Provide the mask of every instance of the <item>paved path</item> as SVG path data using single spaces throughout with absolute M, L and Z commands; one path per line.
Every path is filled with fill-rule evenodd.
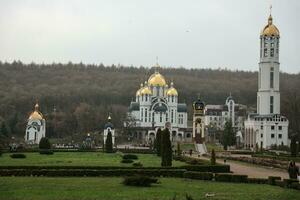
M 282 178 L 288 178 L 288 174 L 286 170 L 279 169 L 275 168 L 266 167 L 257 165 L 251 164 L 235 161 L 227 160 L 226 164 L 230 165 L 230 167 L 231 171 L 235 174 L 244 174 L 251 178 L 266 178 L 269 176 L 279 176 Z M 217 163 L 223 164 L 224 162 L 224 160 L 218 159 L 217 158 Z M 203 159 L 209 160 L 209 158 L 203 157 L 200 158 Z

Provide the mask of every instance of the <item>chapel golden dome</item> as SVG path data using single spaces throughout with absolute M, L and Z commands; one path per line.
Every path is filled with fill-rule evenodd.
M 143 83 L 140 84 L 140 89 L 137 90 L 136 95 L 136 96 L 140 96 L 141 95 L 141 91 L 143 88 Z
M 156 71 L 156 72 L 149 77 L 148 82 L 149 86 L 158 86 L 162 87 L 166 85 L 166 82 L 164 76 L 160 74 L 160 73 Z
M 273 23 L 273 19 L 271 15 L 270 15 L 268 19 L 268 23 L 264 28 L 261 33 L 261 36 L 279 36 L 280 34 L 279 30 L 278 29 Z
M 29 117 L 30 120 L 42 120 L 43 118 L 43 116 L 41 112 L 39 112 L 39 106 L 37 103 L 35 106 L 35 111 L 31 113 L 31 115 Z
M 171 83 L 171 87 L 167 90 L 166 94 L 168 95 L 166 96 L 178 96 L 178 93 L 176 89 L 174 88 L 173 83 L 172 81 Z
M 149 87 L 147 86 L 146 86 L 142 88 L 140 92 L 141 95 L 147 95 L 145 94 L 151 95 L 152 93 Z

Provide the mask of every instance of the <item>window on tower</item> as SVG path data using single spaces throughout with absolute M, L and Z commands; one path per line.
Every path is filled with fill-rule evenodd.
M 274 69 L 275 68 L 271 67 L 270 72 L 270 88 L 273 88 L 274 86 Z
M 272 49 L 274 47 L 274 43 L 272 41 L 271 46 Z
M 273 111 L 274 97 L 275 96 L 270 96 L 270 112 L 272 115 L 274 111 Z
M 265 47 L 264 52 L 264 57 L 267 57 L 267 49 Z
M 274 48 L 271 48 L 270 55 L 272 57 L 274 57 Z

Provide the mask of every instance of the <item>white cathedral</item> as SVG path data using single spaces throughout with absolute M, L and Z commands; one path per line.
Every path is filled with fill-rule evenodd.
M 43 119 L 43 115 L 39 110 L 39 106 L 37 103 L 35 106 L 35 110 L 31 113 L 28 119 L 25 135 L 25 139 L 26 143 L 31 144 L 39 144 L 40 141 L 42 137 L 45 137 L 46 127 L 46 123 L 44 117 Z
M 149 142 L 154 141 L 155 135 L 158 128 L 164 129 L 167 123 L 169 125 L 171 136 L 172 141 L 192 141 L 192 135 L 191 131 L 187 133 L 187 105 L 184 103 L 178 103 L 178 92 L 175 87 L 173 82 L 171 82 L 169 87 L 163 75 L 158 72 L 158 63 L 155 72 L 150 76 L 148 80 L 141 84 L 139 89 L 137 90 L 136 95 L 135 101 L 131 101 L 129 108 L 128 117 L 135 123 L 132 123 L 133 133 L 134 137 L 139 139 L 143 141 Z
M 244 122 L 245 128 L 244 143 L 246 148 L 254 149 L 256 146 L 268 149 L 273 145 L 289 145 L 288 132 L 288 119 L 280 114 L 280 106 L 279 73 L 280 73 L 279 66 L 279 48 L 280 32 L 274 24 L 271 14 L 268 19 L 268 23 L 261 32 L 260 39 L 260 58 L 258 78 L 257 107 L 257 113 L 253 114 L 249 114 L 248 119 Z

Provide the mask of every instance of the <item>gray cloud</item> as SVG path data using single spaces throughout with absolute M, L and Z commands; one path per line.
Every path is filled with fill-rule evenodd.
M 269 5 L 272 1 L 274 23 L 281 32 L 281 50 L 280 54 L 281 70 L 286 72 L 295 73 L 299 72 L 300 59 L 299 52 L 300 43 L 298 37 L 300 30 L 298 19 L 300 19 L 300 1 L 294 0 L 285 1 L 281 0 L 266 1 L 258 0 L 153 0 L 53 0 L 0 0 L 0 60 L 5 61 L 20 60 L 27 63 L 32 61 L 48 63 L 57 62 L 74 62 L 114 64 L 153 66 L 157 55 L 161 65 L 165 66 L 195 68 L 224 68 L 244 70 L 258 70 L 259 42 L 259 35 L 261 30 L 266 23 L 269 12 Z

